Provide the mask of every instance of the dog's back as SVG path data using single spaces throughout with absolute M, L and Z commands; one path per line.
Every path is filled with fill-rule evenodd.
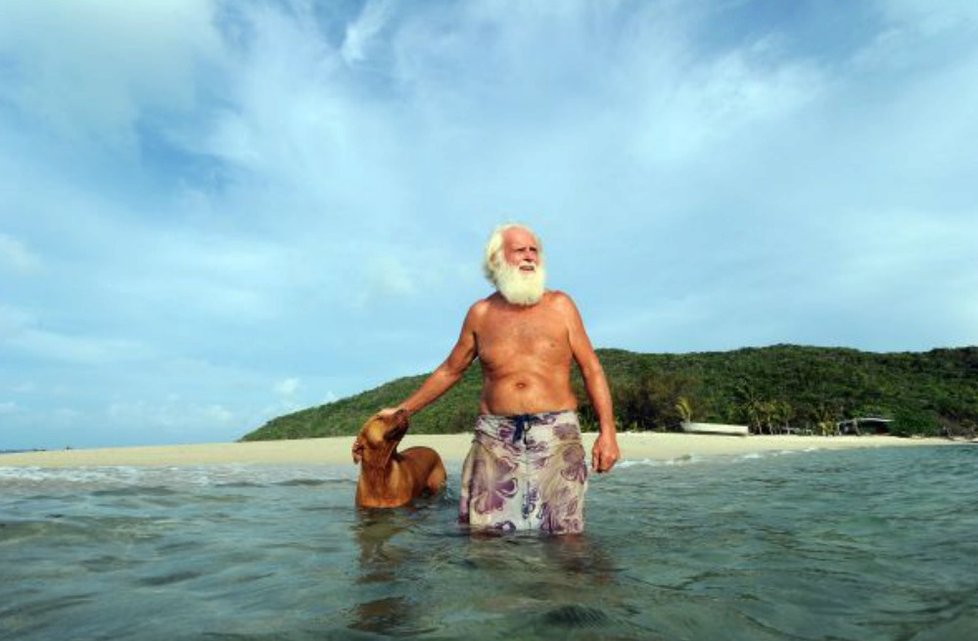
M 424 492 L 433 494 L 440 490 L 445 483 L 446 475 L 443 463 L 438 453 L 430 447 L 416 446 L 407 449 L 397 455 L 400 464 L 404 467 L 411 468 L 410 476 L 422 486 L 414 491 L 420 494 Z

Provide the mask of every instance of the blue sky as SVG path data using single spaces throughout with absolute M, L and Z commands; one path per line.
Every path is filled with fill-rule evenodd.
M 3 2 L 0 10 L 0 449 L 234 440 L 274 416 L 334 399 L 437 366 L 454 342 L 466 307 L 490 291 L 478 268 L 483 243 L 495 223 L 517 219 L 537 228 L 546 248 L 551 286 L 574 296 L 595 345 L 645 352 L 714 351 L 787 342 L 894 352 L 978 344 L 978 153 L 978 5 L 968 0 L 613 2 L 345 2 L 168 0 L 164 2 Z

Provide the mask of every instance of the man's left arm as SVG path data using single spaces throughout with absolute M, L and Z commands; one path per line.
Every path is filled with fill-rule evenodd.
M 620 452 L 617 442 L 611 394 L 603 369 L 586 332 L 580 315 L 575 305 L 568 295 L 560 294 L 560 304 L 567 323 L 569 340 L 573 356 L 581 371 L 586 391 L 599 421 L 599 434 L 592 449 L 592 470 L 601 473 L 610 471 L 620 457 Z

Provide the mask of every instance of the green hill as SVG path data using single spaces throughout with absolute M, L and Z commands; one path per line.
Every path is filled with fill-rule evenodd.
M 893 419 L 892 432 L 899 434 L 973 433 L 978 425 L 978 347 L 938 349 L 922 353 L 871 353 L 850 349 L 778 345 L 730 351 L 682 354 L 639 354 L 617 349 L 597 350 L 611 385 L 619 429 L 677 430 L 681 418 L 680 399 L 691 407 L 693 421 L 750 424 L 755 432 L 776 431 L 784 425 L 820 432 L 843 418 L 872 415 Z M 241 440 L 287 439 L 355 434 L 366 418 L 380 408 L 394 406 L 416 389 L 426 375 L 398 379 L 357 395 L 273 419 Z M 411 420 L 413 433 L 449 433 L 470 431 L 476 414 L 482 378 L 477 364 L 473 364 L 454 388 Z M 577 371 L 574 380 L 585 428 L 594 427 L 593 416 Z

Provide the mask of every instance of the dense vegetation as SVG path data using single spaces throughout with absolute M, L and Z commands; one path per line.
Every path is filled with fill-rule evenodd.
M 817 433 L 830 433 L 838 420 L 859 416 L 874 416 L 892 419 L 891 432 L 904 435 L 973 434 L 978 426 L 978 347 L 933 350 L 925 353 L 871 353 L 848 349 L 781 345 L 724 352 L 681 354 L 638 354 L 616 349 L 597 350 L 611 385 L 619 430 L 678 430 L 681 420 L 747 424 L 756 432 L 777 432 L 788 426 Z M 277 418 L 245 436 L 242 440 L 267 440 L 355 434 L 365 419 L 380 408 L 394 406 L 418 387 L 425 375 L 398 379 L 351 397 Z M 448 433 L 470 431 L 476 414 L 481 381 L 478 365 L 473 364 L 460 382 L 441 399 L 411 419 L 413 433 Z M 594 428 L 593 415 L 577 371 L 574 380 L 585 428 Z

